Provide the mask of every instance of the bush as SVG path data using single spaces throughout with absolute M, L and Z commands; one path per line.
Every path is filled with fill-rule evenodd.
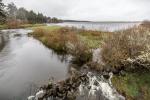
M 126 66 L 124 65 L 124 61 L 130 58 L 133 59 L 134 59 L 140 55 L 144 53 L 149 52 L 150 41 L 149 32 L 148 33 L 145 29 L 138 27 L 137 28 L 129 29 L 125 31 L 114 33 L 110 35 L 109 36 L 105 41 L 103 46 L 102 47 L 102 59 L 105 63 L 106 65 L 111 67 L 113 69 L 121 69 L 126 67 L 130 67 L 131 66 Z
M 70 45 L 73 45 L 71 46 L 70 46 L 69 50 L 68 50 L 70 54 L 74 55 L 73 56 L 73 60 L 72 58 L 73 63 L 75 63 L 81 65 L 91 60 L 92 58 L 92 52 L 91 51 L 85 43 L 81 40 L 77 39 L 77 40 L 73 42 L 72 41 Z M 69 46 L 69 44 L 67 45 Z
M 15 20 L 7 20 L 7 24 L 6 22 L 8 28 L 11 29 L 19 28 L 21 24 L 21 22 L 17 20 L 13 19 Z

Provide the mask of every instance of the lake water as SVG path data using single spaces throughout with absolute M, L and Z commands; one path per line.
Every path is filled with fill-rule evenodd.
M 31 37 L 28 37 L 27 34 L 31 30 L 18 29 L 14 29 L 16 30 L 6 30 L 1 32 L 0 37 L 0 100 L 26 100 L 29 95 L 33 94 L 36 90 L 36 88 L 40 86 L 45 83 L 46 84 L 50 77 L 53 76 L 55 80 L 60 80 L 65 79 L 68 75 L 68 62 L 64 60 L 63 61 L 64 56 L 60 56 L 56 54 L 51 50 L 46 47 L 41 43 L 37 40 Z M 19 36 L 15 37 L 14 34 L 21 34 L 21 36 Z
M 78 28 L 82 28 L 90 30 L 95 30 L 110 31 L 116 31 L 133 27 L 134 26 L 136 26 L 140 24 L 139 22 L 128 22 L 130 23 L 126 22 L 65 22 L 63 23 L 59 23 L 47 24 L 50 26 L 54 25 L 63 26 L 74 27 Z

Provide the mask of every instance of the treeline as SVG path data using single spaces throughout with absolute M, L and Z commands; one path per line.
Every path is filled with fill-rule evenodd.
M 54 17 L 55 18 L 48 17 L 44 15 L 41 13 L 35 13 L 33 10 L 29 11 L 22 7 L 21 8 L 17 8 L 15 4 L 13 3 L 11 3 L 7 5 L 8 20 L 9 19 L 15 19 L 25 22 L 33 24 L 38 23 L 48 23 L 46 22 L 56 23 L 60 22 L 60 20 Z
M 6 16 L 4 10 L 5 7 L 3 3 L 2 4 L 2 0 L 0 0 L 0 22 L 3 22 L 5 20 Z
M 61 22 L 61 20 L 55 17 L 51 18 L 52 17 L 48 17 L 44 15 L 41 13 L 37 13 L 32 10 L 29 11 L 22 7 L 21 8 L 17 8 L 17 6 L 13 3 L 9 3 L 8 5 L 4 5 L 2 2 L 2 0 L 0 0 L 0 17 L 1 17 L 0 19 L 2 19 L 3 16 L 3 21 L 1 21 L 0 22 L 4 22 L 5 21 L 5 22 L 9 22 L 14 21 L 12 22 L 16 21 L 22 23 L 36 24 L 39 23 L 56 23 Z M 4 19 L 5 17 L 5 20 Z

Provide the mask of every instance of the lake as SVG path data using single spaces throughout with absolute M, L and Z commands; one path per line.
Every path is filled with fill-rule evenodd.
M 57 23 L 47 24 L 50 26 L 54 25 L 63 26 L 74 27 L 78 28 L 82 28 L 90 30 L 95 30 L 110 31 L 115 31 L 127 29 L 138 25 L 141 23 L 139 22 L 64 22 L 62 23 Z

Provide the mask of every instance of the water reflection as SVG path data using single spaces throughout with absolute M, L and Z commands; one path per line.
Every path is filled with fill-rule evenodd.
M 1 32 L 5 35 L 9 33 L 9 38 L 6 38 L 6 39 L 2 37 L 2 41 L 0 45 L 2 44 L 2 48 L 0 52 L 0 100 L 26 100 L 27 97 L 37 91 L 37 88 L 41 86 L 43 84 L 47 83 L 48 79 L 52 76 L 56 79 L 54 80 L 60 80 L 65 79 L 68 75 L 68 64 L 67 56 L 63 55 L 65 56 L 58 55 L 51 50 L 45 47 L 42 43 L 35 39 L 26 35 L 30 30 L 16 29 L 18 30 L 5 30 Z M 21 36 L 16 36 L 13 34 L 21 34 Z
M 1 31 L 0 33 L 0 51 L 3 49 L 9 39 L 9 35 L 7 34 L 4 35 Z

